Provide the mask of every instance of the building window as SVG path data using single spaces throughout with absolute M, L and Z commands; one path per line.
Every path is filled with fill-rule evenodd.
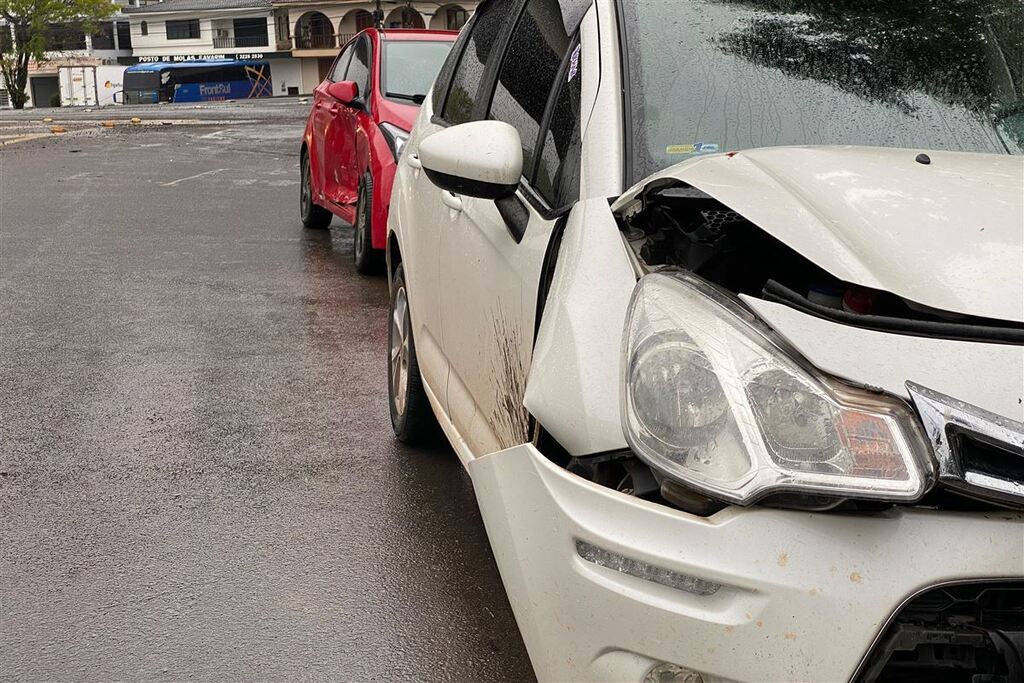
M 464 9 L 458 8 L 450 8 L 446 10 L 446 28 L 449 30 L 459 30 L 467 23 L 467 13 Z
M 79 26 L 62 24 L 49 24 L 45 32 L 44 39 L 45 51 L 63 51 L 82 50 L 86 49 L 86 36 Z
M 115 49 L 114 34 L 114 26 L 112 22 L 103 22 L 97 26 L 97 30 L 91 35 L 92 44 L 92 48 L 98 50 L 111 50 Z
M 146 21 L 142 21 L 140 25 L 140 27 L 141 35 L 146 36 L 148 36 L 148 24 Z
M 200 21 L 197 19 L 189 20 L 175 20 L 166 22 L 166 36 L 168 40 L 177 40 L 200 39 Z
M 265 18 L 258 18 L 256 19 L 233 19 L 233 26 L 235 47 L 263 47 L 268 45 L 268 36 L 267 23 Z
M 126 21 L 116 22 L 116 29 L 118 44 L 118 48 L 121 50 L 128 50 L 132 49 L 132 44 L 130 27 L 130 23 Z

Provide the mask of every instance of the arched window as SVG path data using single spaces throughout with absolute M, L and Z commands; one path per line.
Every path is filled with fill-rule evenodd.
M 141 35 L 146 36 L 148 36 L 148 24 L 146 21 L 142 21 L 140 25 L 140 27 Z

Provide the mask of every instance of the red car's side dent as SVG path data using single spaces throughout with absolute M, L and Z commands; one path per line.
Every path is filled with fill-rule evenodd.
M 372 179 L 371 246 L 376 249 L 385 249 L 388 214 L 396 164 L 389 145 L 379 126 L 383 123 L 389 123 L 407 131 L 411 130 L 419 111 L 419 106 L 392 101 L 384 97 L 381 88 L 381 45 L 383 41 L 425 40 L 454 42 L 458 32 L 451 31 L 366 29 L 343 47 L 342 52 L 363 33 L 371 40 L 372 52 L 369 98 L 361 94 L 369 106 L 365 109 L 351 109 L 342 113 L 354 117 L 352 129 L 343 138 L 331 137 L 330 125 L 317 127 L 317 106 L 333 106 L 334 102 L 326 91 L 329 81 L 321 83 L 313 97 L 313 105 L 304 136 L 304 143 L 309 157 L 311 172 L 310 178 L 313 201 L 349 223 L 354 223 L 358 180 L 368 172 Z M 340 188 L 339 197 L 342 201 L 335 202 L 325 195 L 325 177 L 328 172 L 347 179 Z M 323 136 L 330 138 L 323 146 L 323 159 L 319 153 L 318 139 Z M 343 163 L 346 158 L 355 166 L 343 169 L 331 164 Z M 334 120 L 342 126 L 340 117 Z

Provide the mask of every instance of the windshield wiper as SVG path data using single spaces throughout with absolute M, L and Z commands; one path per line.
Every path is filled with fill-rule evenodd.
M 389 92 L 385 92 L 385 96 L 387 97 L 399 99 L 404 99 L 412 101 L 417 105 L 422 104 L 426 96 L 425 94 L 410 94 Z

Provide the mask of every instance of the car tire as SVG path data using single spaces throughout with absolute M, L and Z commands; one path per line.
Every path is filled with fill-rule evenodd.
M 356 270 L 362 275 L 373 275 L 381 272 L 383 264 L 382 252 L 373 248 L 372 243 L 372 211 L 373 181 L 370 175 L 366 174 L 360 182 L 355 210 L 355 215 L 353 243 L 353 253 Z
M 332 220 L 333 216 L 331 212 L 317 205 L 313 201 L 309 155 L 304 153 L 301 159 L 300 217 L 303 225 L 306 229 L 313 229 L 322 230 L 328 228 Z
M 418 366 L 413 336 L 407 286 L 404 279 L 404 269 L 400 263 L 393 278 L 389 320 L 388 349 L 388 377 L 390 414 L 394 432 L 399 441 L 409 445 L 428 445 L 436 442 L 439 432 L 437 421 L 424 388 Z

